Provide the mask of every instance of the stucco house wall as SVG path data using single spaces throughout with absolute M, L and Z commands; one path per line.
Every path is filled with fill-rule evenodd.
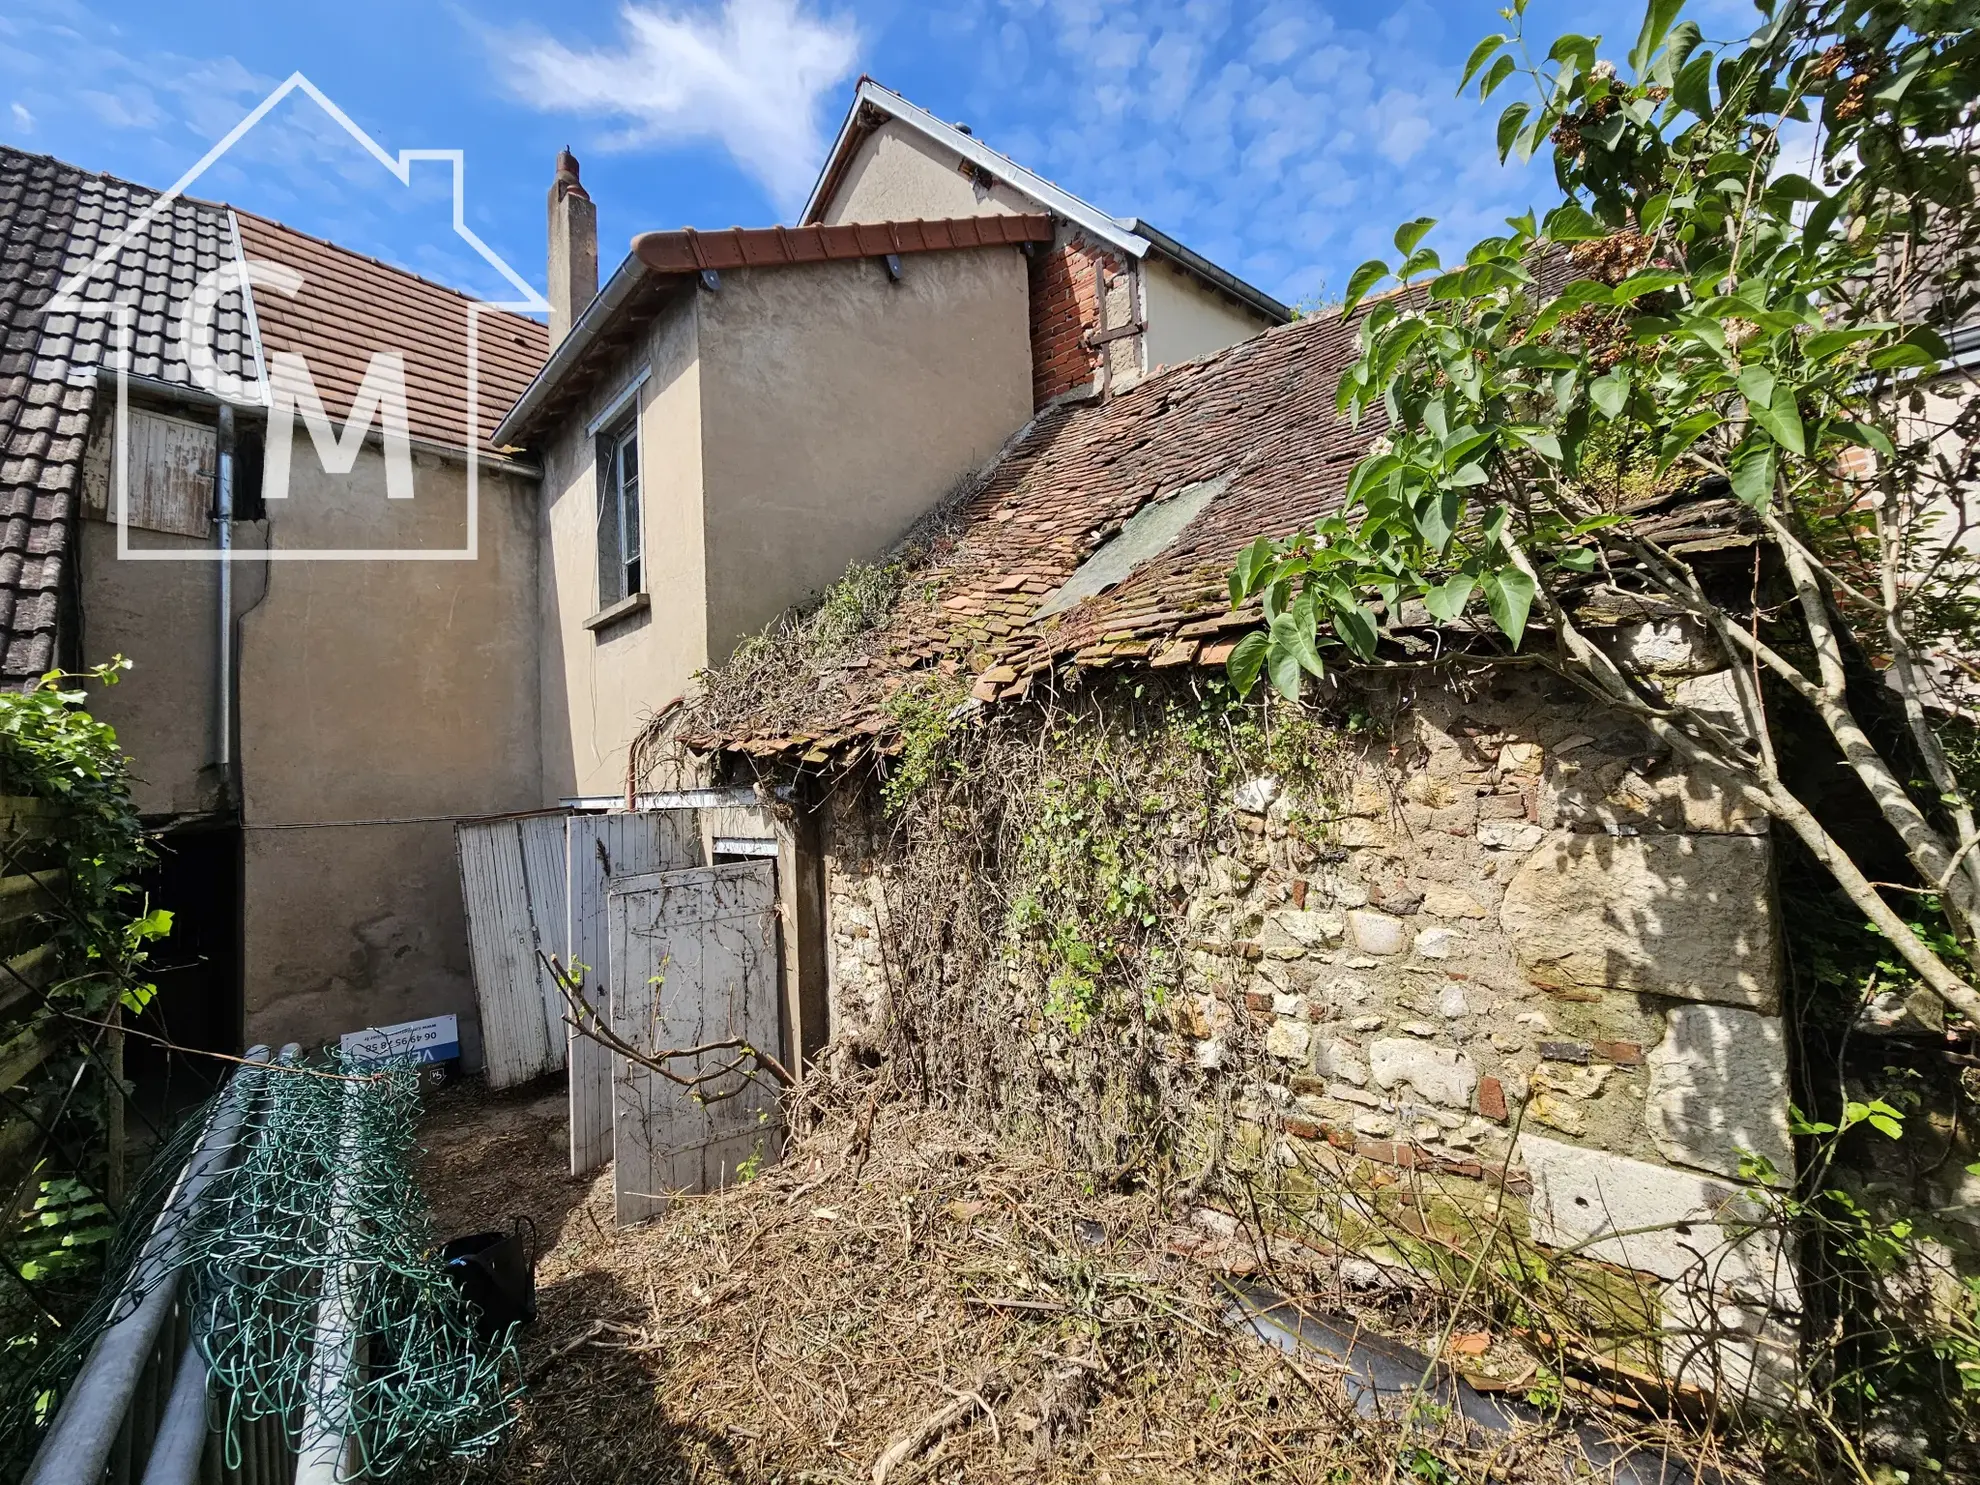
M 536 481 L 481 467 L 477 557 L 471 561 L 319 561 L 234 564 L 237 659 L 236 748 L 245 861 L 241 908 L 246 1041 L 318 1043 L 350 1030 L 444 1012 L 460 1013 L 467 1057 L 478 1056 L 453 840 L 455 819 L 534 806 L 540 794 L 536 616 Z M 209 561 L 118 561 L 114 527 L 94 518 L 82 522 L 82 645 L 90 661 L 123 652 L 135 665 L 122 683 L 92 699 L 135 761 L 141 811 L 183 817 L 225 809 L 213 740 L 217 566 Z M 417 451 L 413 500 L 386 503 L 383 453 L 368 444 L 350 474 L 326 474 L 299 430 L 288 499 L 270 502 L 268 521 L 235 525 L 237 546 L 309 549 L 349 545 L 457 548 L 466 540 L 467 482 L 464 463 Z M 109 418 L 102 419 L 85 480 L 107 479 Z M 210 546 L 190 537 L 133 530 L 134 547 Z
M 710 660 L 725 660 L 732 646 L 788 606 L 825 589 L 855 561 L 885 550 L 960 481 L 989 464 L 1031 413 L 1026 259 L 1012 248 L 904 255 L 897 283 L 877 260 L 836 261 L 800 271 L 769 270 L 726 274 L 721 293 L 700 296 Z
M 823 223 L 929 220 L 994 213 L 1019 214 L 1038 210 L 1037 205 L 1002 181 L 983 182 L 961 157 L 896 119 L 883 122 L 861 143 L 838 191 L 819 214 Z
M 546 452 L 542 500 L 541 612 L 543 801 L 623 792 L 627 749 L 647 714 L 678 693 L 708 656 L 704 524 L 701 342 L 695 290 L 684 288 L 643 337 L 599 383 Z M 644 571 L 650 606 L 598 628 L 584 623 L 599 611 L 597 536 L 599 501 L 596 440 L 584 430 L 644 372 L 648 378 L 635 395 L 640 429 Z
M 738 641 L 841 576 L 849 562 L 885 549 L 965 477 L 989 463 L 1031 413 L 1025 260 L 1013 247 L 904 255 L 898 283 L 877 262 L 854 261 L 724 272 L 719 290 L 686 289 L 569 418 L 545 452 L 542 712 L 543 800 L 623 793 L 628 745 L 647 717 L 686 690 L 697 670 L 726 658 Z M 647 607 L 591 629 L 584 622 L 598 612 L 596 439 L 585 427 L 645 371 L 638 395 Z
M 1149 328 L 1143 340 L 1144 369 L 1149 371 L 1212 353 L 1258 333 L 1264 328 L 1256 314 L 1165 262 L 1151 257 L 1140 265 L 1140 290 Z

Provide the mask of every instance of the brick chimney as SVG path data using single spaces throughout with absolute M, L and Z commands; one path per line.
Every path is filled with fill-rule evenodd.
M 548 194 L 548 252 L 549 344 L 552 349 L 566 337 L 573 324 L 598 291 L 596 214 L 594 205 L 580 181 L 578 161 L 567 148 L 558 153 L 555 178 Z

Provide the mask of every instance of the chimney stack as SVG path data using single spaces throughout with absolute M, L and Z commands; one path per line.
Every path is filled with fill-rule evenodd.
M 548 195 L 548 251 L 549 345 L 552 350 L 567 336 L 573 324 L 598 291 L 596 212 L 594 205 L 580 181 L 578 162 L 567 148 L 558 153 L 555 179 Z

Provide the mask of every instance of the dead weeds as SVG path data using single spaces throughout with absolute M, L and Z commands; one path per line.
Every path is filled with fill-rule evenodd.
M 624 1231 L 610 1227 L 610 1173 L 576 1182 L 556 1170 L 552 1099 L 502 1101 L 462 1089 L 429 1123 L 429 1186 L 445 1228 L 490 1224 L 499 1211 L 526 1210 L 554 1237 L 538 1268 L 542 1315 L 522 1347 L 530 1385 L 516 1432 L 501 1456 L 458 1471 L 461 1482 L 807 1482 L 1284 1480 L 1289 1482 L 1558 1481 L 1597 1479 L 1567 1429 L 1526 1427 L 1511 1435 L 1465 1429 L 1452 1410 L 1422 1404 L 1403 1416 L 1361 1417 L 1325 1356 L 1291 1357 L 1232 1327 L 1232 1294 L 1220 1273 L 1270 1269 L 1276 1287 L 1335 1314 L 1350 1300 L 1331 1271 L 1296 1271 L 1220 1223 L 1176 1222 L 1154 1193 L 1098 1191 L 1043 1155 L 1001 1143 L 957 1117 L 870 1095 L 838 1108 L 777 1167 L 740 1187 L 678 1200 L 664 1218 Z M 1363 1307 L 1368 1321 L 1407 1334 L 1439 1334 L 1442 1321 L 1405 1292 L 1391 1289 Z

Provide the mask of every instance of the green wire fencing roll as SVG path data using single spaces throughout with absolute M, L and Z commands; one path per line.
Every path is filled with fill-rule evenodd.
M 231 1466 L 239 1463 L 241 1424 L 264 1417 L 280 1418 L 293 1445 L 310 1425 L 352 1441 L 340 1478 L 420 1478 L 444 1457 L 479 1455 L 497 1445 L 513 1420 L 522 1382 L 512 1336 L 483 1340 L 473 1315 L 442 1267 L 412 1166 L 419 1090 L 416 1067 L 361 1065 L 333 1052 L 311 1069 L 337 1077 L 273 1071 L 243 1133 L 243 1156 L 213 1188 L 188 1227 L 186 1272 L 193 1336 L 209 1366 Z

